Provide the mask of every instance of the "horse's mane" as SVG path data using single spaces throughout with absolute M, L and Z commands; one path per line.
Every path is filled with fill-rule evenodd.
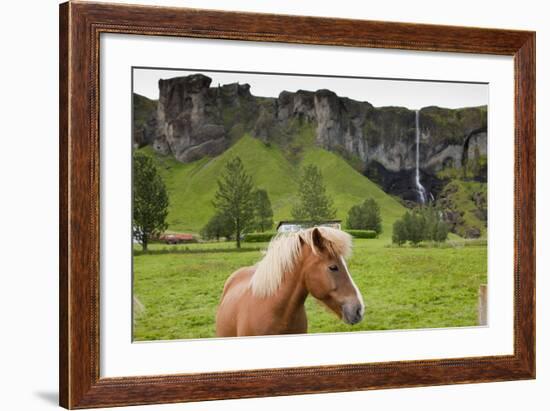
M 321 252 L 315 243 L 315 239 L 314 235 L 321 235 L 323 251 L 333 256 L 341 256 L 346 257 L 350 255 L 352 246 L 351 236 L 340 230 L 328 227 L 316 227 L 289 233 L 281 233 L 277 235 L 272 239 L 262 260 L 257 264 L 255 272 L 251 279 L 250 285 L 254 296 L 264 297 L 272 295 L 276 292 L 282 281 L 284 274 L 292 271 L 301 255 L 302 243 L 309 246 L 314 254 Z M 318 230 L 316 234 L 314 230 Z

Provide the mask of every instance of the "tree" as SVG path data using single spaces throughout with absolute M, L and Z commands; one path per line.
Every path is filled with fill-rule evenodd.
M 393 227 L 392 242 L 401 245 L 408 241 L 415 246 L 425 238 L 426 228 L 424 223 L 425 219 L 416 211 L 405 213 L 402 218 L 395 221 Z
M 273 212 L 270 200 L 267 191 L 262 189 L 258 189 L 254 194 L 255 200 L 255 223 L 257 228 L 262 232 L 269 229 L 273 226 Z
M 374 199 L 370 198 L 363 203 L 363 205 L 365 216 L 365 225 L 367 230 L 372 230 L 379 234 L 382 232 L 382 227 L 381 223 L 382 221 L 380 212 L 380 208 L 377 202 Z
M 244 167 L 240 158 L 236 157 L 227 163 L 222 175 L 218 181 L 218 189 L 213 200 L 213 204 L 219 213 L 229 218 L 233 225 L 237 249 L 241 246 L 241 237 L 245 230 L 252 226 L 254 221 L 254 187 L 251 177 L 245 172 Z
M 449 228 L 446 222 L 442 220 L 439 220 L 437 224 L 433 240 L 437 242 L 442 242 L 446 241 L 448 236 L 449 230 Z
M 336 211 L 333 207 L 333 200 L 327 195 L 321 172 L 315 165 L 309 165 L 304 168 L 303 174 L 299 182 L 298 204 L 295 205 L 292 211 L 293 218 L 297 220 L 305 220 L 317 223 L 335 218 Z
M 448 235 L 449 229 L 445 221 L 443 220 L 441 212 L 432 206 L 427 206 L 408 212 L 395 222 L 393 227 L 392 240 L 396 244 L 401 245 L 408 241 L 413 245 L 417 245 L 422 241 L 426 240 L 438 242 L 442 242 L 446 240 Z
M 133 156 L 133 237 L 142 245 L 143 251 L 147 251 L 148 244 L 152 236 L 157 235 L 166 230 L 168 226 L 166 222 L 168 211 L 169 200 L 165 185 L 152 159 L 139 151 L 134 151 Z
M 423 217 L 424 231 L 424 239 L 437 242 L 444 242 L 447 238 L 449 230 L 447 223 L 443 220 L 441 210 L 440 210 L 434 206 L 428 205 L 418 210 L 418 213 Z
M 365 220 L 364 211 L 362 205 L 353 205 L 348 212 L 348 216 L 346 226 L 350 229 L 365 229 L 365 223 L 364 225 Z
M 355 229 L 370 230 L 374 231 L 379 235 L 382 231 L 380 208 L 377 202 L 374 199 L 370 198 L 365 200 L 362 204 L 353 206 L 348 213 L 347 227 L 351 229 Z
M 404 220 L 396 220 L 393 225 L 392 242 L 395 243 L 400 246 L 407 242 L 407 238 L 408 236 L 406 231 L 406 227 L 403 221 Z
M 411 214 L 407 213 L 409 217 L 405 219 L 406 230 L 408 239 L 412 245 L 417 245 L 426 238 L 426 227 L 424 215 L 414 210 Z
M 439 217 L 437 210 L 432 206 L 425 206 L 417 211 L 423 216 L 424 220 L 424 240 L 430 240 L 435 241 L 436 234 L 438 229 Z
M 215 238 L 218 242 L 221 237 L 223 237 L 230 239 L 235 230 L 233 222 L 229 217 L 223 214 L 216 213 L 201 230 L 201 237 L 205 239 L 213 239 Z

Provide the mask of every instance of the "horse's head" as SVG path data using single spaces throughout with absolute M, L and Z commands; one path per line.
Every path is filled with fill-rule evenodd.
M 307 230 L 300 234 L 302 246 L 302 271 L 308 291 L 317 299 L 323 303 L 334 312 L 345 322 L 349 324 L 356 324 L 362 320 L 364 313 L 364 305 L 362 297 L 351 276 L 344 258 L 351 252 L 351 237 L 343 231 L 325 227 L 320 227 Z

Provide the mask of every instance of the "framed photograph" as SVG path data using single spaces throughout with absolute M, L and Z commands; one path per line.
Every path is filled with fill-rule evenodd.
M 60 6 L 60 405 L 70 409 L 526 379 L 535 378 L 535 32 L 198 10 L 194 9 L 68 2 Z

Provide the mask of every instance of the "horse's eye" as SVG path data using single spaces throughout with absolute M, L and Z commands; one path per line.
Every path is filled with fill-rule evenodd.
M 333 272 L 335 272 L 339 270 L 338 266 L 336 265 L 331 265 L 330 267 L 329 265 L 329 270 Z

